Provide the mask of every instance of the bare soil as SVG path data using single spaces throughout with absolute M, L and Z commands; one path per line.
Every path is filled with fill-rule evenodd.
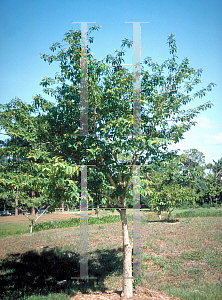
M 65 213 L 67 212 L 63 213 L 58 213 L 48 214 L 44 214 L 39 218 L 37 222 L 51 221 L 56 220 L 66 219 L 75 218 L 79 218 L 80 216 L 80 214 L 70 213 Z M 11 215 L 13 216 L 6 216 L 0 217 L 0 224 L 2 223 L 6 224 L 7 223 L 26 223 L 28 224 L 30 222 L 27 217 L 21 214 L 17 216 Z M 100 212 L 99 214 L 99 218 L 100 216 L 111 215 L 118 215 L 118 213 L 106 213 Z M 97 216 L 94 211 L 89 211 L 88 214 L 91 217 L 97 217 Z M 29 215 L 31 214 L 27 215 L 32 219 L 34 219 L 38 216 L 34 215 Z
M 145 300 L 181 300 L 178 298 L 174 298 L 164 295 L 161 293 L 156 291 L 152 291 L 142 287 L 136 287 L 134 292 L 134 296 L 130 298 L 127 298 L 121 297 L 121 291 L 113 291 L 101 292 L 85 294 L 77 295 L 71 298 L 71 300 L 88 300 L 92 299 L 99 300 L 123 300 L 127 299 L 138 300 L 136 299 Z
M 45 214 L 41 216 L 38 220 L 39 222 L 44 221 L 48 221 L 62 219 L 78 218 L 80 216 L 76 214 L 56 213 L 58 214 Z M 0 223 L 20 223 L 29 223 L 29 221 L 27 217 L 23 215 L 19 215 L 17 216 L 8 216 L 0 217 Z M 31 218 L 35 219 L 37 217 L 34 215 L 27 215 Z

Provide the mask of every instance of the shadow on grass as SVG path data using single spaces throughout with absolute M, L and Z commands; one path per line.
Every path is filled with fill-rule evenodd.
M 91 254 L 98 259 L 90 259 L 90 254 L 89 252 L 88 271 L 89 277 L 97 277 L 97 279 L 88 280 L 72 280 L 71 277 L 80 277 L 80 271 L 79 254 L 69 251 L 64 252 L 57 248 L 52 249 L 46 248 L 41 253 L 30 251 L 23 254 L 16 254 L 10 255 L 1 262 L 1 284 L 2 288 L 0 294 L 0 299 L 23 299 L 32 295 L 42 295 L 46 296 L 51 293 L 64 293 L 68 295 L 73 296 L 80 291 L 84 293 L 100 291 L 104 292 L 106 288 L 104 284 L 105 278 L 109 275 L 114 274 L 118 276 L 122 273 L 122 256 L 118 256 L 118 253 L 122 252 L 122 248 L 107 250 L 97 250 Z
M 151 223 L 175 223 L 180 222 L 179 219 L 169 219 L 171 220 L 165 219 L 161 219 L 163 220 L 144 220 L 144 222 Z

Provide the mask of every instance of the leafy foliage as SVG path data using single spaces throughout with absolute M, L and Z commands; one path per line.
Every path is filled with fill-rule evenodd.
M 59 72 L 55 74 L 54 78 L 44 77 L 40 84 L 43 88 L 43 92 L 54 99 L 55 103 L 48 101 L 40 95 L 33 96 L 33 104 L 27 104 L 17 99 L 13 100 L 5 105 L 1 105 L 0 125 L 12 139 L 16 140 L 15 146 L 9 149 L 7 144 L 2 150 L 1 157 L 13 157 L 13 165 L 1 165 L 2 170 L 10 170 L 11 182 L 3 177 L 3 184 L 17 187 L 17 191 L 22 185 L 27 191 L 44 192 L 52 201 L 78 202 L 79 196 L 79 180 L 78 168 L 82 165 L 88 165 L 87 181 L 89 194 L 99 202 L 120 208 L 124 239 L 124 271 L 123 278 L 132 276 L 130 259 L 131 251 L 126 219 L 126 208 L 128 204 L 132 204 L 132 183 L 134 166 L 148 164 L 152 160 L 162 158 L 168 150 L 168 144 L 176 143 L 183 138 L 184 133 L 190 129 L 195 123 L 194 119 L 200 112 L 212 107 L 211 102 L 203 103 L 193 109 L 185 109 L 186 105 L 192 101 L 202 97 L 215 86 L 212 82 L 206 87 L 196 92 L 196 86 L 200 83 L 201 69 L 195 70 L 190 66 L 187 57 L 178 64 L 177 49 L 174 35 L 169 35 L 168 40 L 170 57 L 161 64 L 155 63 L 149 56 L 145 59 L 141 69 L 141 75 L 131 73 L 128 69 L 123 67 L 125 51 L 125 47 L 130 47 L 133 43 L 126 39 L 122 41 L 121 50 L 116 50 L 114 56 L 108 55 L 102 60 L 95 59 L 89 47 L 84 49 L 81 44 L 81 31 L 71 30 L 64 35 L 63 42 L 53 44 L 51 48 L 51 54 L 41 54 L 41 58 L 50 64 L 54 62 L 59 64 Z M 172 182 L 170 174 L 166 172 L 166 184 L 157 192 L 158 198 L 165 197 L 170 208 L 174 207 L 172 196 L 176 194 L 176 198 L 179 202 L 188 191 L 184 186 L 178 190 L 176 184 L 179 179 L 175 177 Z M 133 116 L 134 81 L 136 76 L 141 76 L 140 110 Z M 82 134 L 81 127 L 85 130 L 86 124 L 81 124 L 81 115 L 87 108 L 88 134 Z M 138 119 L 139 114 L 141 119 L 141 130 L 140 135 L 133 127 L 134 121 Z M 89 43 L 94 42 L 91 33 L 95 30 L 99 30 L 99 26 L 94 26 L 88 31 Z M 80 102 L 87 88 L 88 101 L 87 106 Z M 87 79 L 80 66 L 84 67 L 87 60 Z M 163 183 L 156 182 L 157 187 Z M 18 145 L 18 139 L 22 144 Z
M 191 181 L 190 177 L 186 173 L 186 168 L 184 168 L 183 159 L 181 156 L 174 156 L 176 157 L 171 157 L 169 161 L 163 161 L 158 163 L 154 163 L 148 172 L 149 179 L 147 189 L 150 189 L 150 204 L 155 212 L 159 215 L 161 220 L 161 214 L 163 211 L 167 211 L 169 220 L 170 215 L 174 209 L 179 206 L 184 202 L 195 203 L 195 193 L 189 185 Z M 146 173 L 144 177 L 148 177 Z
M 116 50 L 114 56 L 108 54 L 104 60 L 95 60 L 88 46 L 87 51 L 88 77 L 88 136 L 81 136 L 80 129 L 81 60 L 81 32 L 71 30 L 64 35 L 63 43 L 54 43 L 50 49 L 53 54 L 41 54 L 41 58 L 50 64 L 54 62 L 59 63 L 60 72 L 55 74 L 54 78 L 44 77 L 40 84 L 43 88 L 44 93 L 51 96 L 56 100 L 56 104 L 46 100 L 41 95 L 36 95 L 32 104 L 28 104 L 16 99 L 5 105 L 1 105 L 1 125 L 12 138 L 20 139 L 25 147 L 9 149 L 15 154 L 26 158 L 29 167 L 39 167 L 38 171 L 41 175 L 37 180 L 34 173 L 31 178 L 25 175 L 31 185 L 39 184 L 40 178 L 44 183 L 46 178 L 49 182 L 46 189 L 51 197 L 64 200 L 68 198 L 73 201 L 78 199 L 78 185 L 76 181 L 65 176 L 71 166 L 79 166 L 83 164 L 93 165 L 88 172 L 88 187 L 92 197 L 107 205 L 111 203 L 124 208 L 128 201 L 132 201 L 132 184 L 133 166 L 137 164 L 145 164 L 153 157 L 161 156 L 167 149 L 167 144 L 177 142 L 182 138 L 184 133 L 195 124 L 194 117 L 211 106 L 210 101 L 200 105 L 194 109 L 183 109 L 186 105 L 197 98 L 202 98 L 215 85 L 211 83 L 206 87 L 195 93 L 196 85 L 200 84 L 201 69 L 195 70 L 189 66 L 189 61 L 186 57 L 181 63 L 177 63 L 177 48 L 174 34 L 168 37 L 170 57 L 161 64 L 155 63 L 148 56 L 144 61 L 141 73 L 141 135 L 132 134 L 133 128 L 133 75 L 123 66 L 125 51 L 125 47 L 131 47 L 132 42 L 126 39 L 122 41 L 121 50 Z M 94 26 L 89 31 L 89 42 L 94 42 L 90 34 L 100 27 Z M 53 162 L 53 170 L 49 169 L 49 165 Z M 112 67 L 104 64 L 109 63 Z M 55 161 L 60 158 L 60 162 Z M 61 189 L 65 190 L 64 194 Z

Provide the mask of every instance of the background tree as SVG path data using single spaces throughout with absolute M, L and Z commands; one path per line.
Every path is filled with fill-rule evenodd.
M 222 186 L 222 158 L 220 158 L 217 162 L 213 160 L 212 170 L 214 174 L 215 179 L 218 183 L 221 188 Z
M 200 83 L 201 69 L 195 70 L 189 66 L 189 61 L 185 58 L 181 63 L 177 63 L 177 49 L 174 36 L 169 36 L 168 40 L 171 57 L 161 64 L 155 63 L 148 57 L 144 61 L 141 73 L 141 134 L 137 135 L 133 131 L 133 75 L 122 65 L 125 52 L 124 47 L 133 45 L 127 38 L 122 43 L 120 51 L 116 50 L 115 56 L 109 55 L 103 60 L 99 61 L 94 59 L 89 47 L 87 51 L 88 73 L 88 135 L 81 135 L 80 128 L 81 61 L 81 32 L 71 30 L 64 35 L 63 44 L 57 42 L 51 46 L 52 55 L 42 54 L 41 57 L 50 64 L 54 62 L 59 63 L 60 72 L 55 74 L 55 78 L 44 77 L 41 83 L 44 93 L 51 96 L 56 100 L 55 104 L 48 101 L 39 95 L 35 96 L 33 103 L 30 107 L 34 116 L 26 121 L 25 108 L 21 106 L 19 122 L 23 124 L 22 130 L 16 126 L 12 119 L 7 119 L 7 106 L 1 106 L 1 125 L 8 132 L 15 133 L 22 138 L 35 145 L 35 149 L 43 149 L 53 157 L 59 157 L 71 166 L 78 166 L 83 164 L 94 165 L 94 168 L 89 168 L 89 178 L 93 178 L 92 173 L 97 172 L 103 191 L 101 195 L 106 201 L 107 205 L 111 203 L 120 209 L 123 237 L 123 251 L 124 255 L 123 270 L 123 296 L 128 297 L 132 296 L 132 261 L 132 248 L 128 232 L 126 213 L 127 201 L 130 199 L 134 166 L 148 163 L 151 157 L 161 157 L 167 150 L 167 143 L 177 143 L 195 122 L 193 120 L 196 115 L 211 106 L 210 102 L 200 105 L 194 109 L 184 110 L 185 105 L 198 98 L 202 98 L 213 87 L 213 83 L 197 92 L 193 92 L 196 85 Z M 88 190 L 94 192 L 93 180 L 89 179 L 88 184 Z M 89 43 L 94 40 L 90 35 L 92 31 L 98 29 L 96 25 L 89 30 Z M 105 65 L 105 62 L 111 64 L 111 68 Z
M 16 138 L 13 137 L 2 144 L 1 151 L 1 182 L 0 182 L 2 191 L 1 198 L 5 200 L 10 207 L 23 213 L 30 220 L 31 224 L 30 232 L 32 232 L 32 228 L 34 224 L 39 218 L 41 216 L 37 216 L 36 219 L 27 215 L 28 209 L 31 213 L 31 215 L 35 215 L 37 210 L 41 208 L 45 209 L 56 204 L 61 205 L 62 201 L 69 203 L 79 200 L 79 192 L 80 186 L 78 172 L 78 167 L 71 167 L 59 157 L 53 157 L 45 151 L 43 146 L 40 150 L 36 144 L 31 145 L 28 141 L 24 142 L 20 137 Z M 12 117 L 15 110 L 14 104 L 12 101 L 13 107 L 7 108 L 6 114 L 8 118 Z M 19 131 L 24 130 L 16 119 L 14 117 L 13 122 Z M 17 107 L 21 107 L 21 103 L 18 99 L 16 102 Z M 27 112 L 26 116 L 26 120 L 31 117 Z M 16 200 L 16 203 L 12 203 Z
M 204 198 L 206 191 L 206 175 L 205 171 L 206 167 L 205 158 L 204 154 L 196 149 L 190 149 L 188 150 L 184 150 L 182 156 L 184 159 L 184 166 L 186 170 L 186 174 L 189 176 L 190 180 L 190 187 L 194 190 L 196 195 L 196 199 L 195 199 L 198 204 L 202 204 L 204 202 Z
M 160 220 L 162 216 L 162 212 L 166 211 L 168 215 L 168 221 L 172 212 L 175 208 L 180 206 L 184 203 L 195 204 L 195 191 L 189 186 L 192 182 L 190 176 L 186 174 L 186 170 L 184 167 L 184 160 L 182 156 L 171 155 L 166 162 L 166 160 L 159 162 L 153 163 L 144 175 L 144 177 L 147 177 L 147 173 L 149 179 L 147 187 L 146 187 L 150 194 L 149 197 L 149 204 L 152 208 L 158 215 Z
M 210 201 L 210 205 L 212 206 L 213 202 L 214 199 L 216 203 L 216 204 L 222 201 L 222 185 L 221 181 L 222 177 L 222 158 L 217 161 L 217 162 L 213 160 L 213 164 L 209 164 L 205 167 L 210 171 L 207 175 L 206 178 L 206 190 L 205 197 L 206 201 Z

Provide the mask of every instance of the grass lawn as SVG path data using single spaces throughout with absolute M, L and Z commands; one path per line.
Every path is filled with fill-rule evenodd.
M 209 208 L 204 208 L 186 209 L 175 209 L 172 214 L 173 214 L 174 217 L 178 218 L 183 217 L 187 218 L 188 217 L 209 217 L 218 216 L 222 216 L 222 210 L 220 206 L 220 208 L 216 208 L 213 207 Z
M 13 299 L 46 300 L 57 299 L 66 300 L 80 293 L 106 291 L 120 291 L 122 282 L 122 247 L 121 222 L 106 224 L 96 224 L 88 226 L 89 237 L 88 242 L 89 276 L 97 277 L 97 280 L 82 281 L 78 280 L 71 280 L 71 277 L 78 277 L 80 273 L 79 257 L 80 247 L 80 227 L 74 227 L 48 230 L 18 235 L 4 236 L 0 238 L 1 246 L 0 259 L 2 288 L 0 294 L 1 299 Z M 149 290 L 160 291 L 168 295 L 188 300 L 217 300 L 221 299 L 222 289 L 221 281 L 222 277 L 222 255 L 221 251 L 222 231 L 222 217 L 180 218 L 178 223 L 159 222 L 155 214 L 143 211 L 141 224 L 142 281 L 140 286 Z M 13 217 L 2 217 L 0 226 L 4 225 L 6 231 L 10 229 L 12 225 L 6 218 Z M 132 223 L 129 221 L 129 230 L 132 231 Z M 48 220 L 50 214 L 43 217 Z M 21 229 L 24 224 L 17 219 L 20 223 Z M 70 218 L 70 215 L 66 216 L 59 214 L 66 218 Z
M 20 216 L 10 216 L 0 217 L 0 237 L 17 234 L 21 234 L 28 233 L 30 232 L 30 228 L 29 225 L 31 224 L 27 217 L 23 215 L 18 215 Z M 61 220 L 73 218 L 78 217 L 74 214 L 68 214 L 59 213 L 55 214 L 49 214 L 43 215 L 38 219 L 37 223 L 43 222 L 46 221 Z M 31 218 L 36 218 L 36 216 L 28 216 Z

